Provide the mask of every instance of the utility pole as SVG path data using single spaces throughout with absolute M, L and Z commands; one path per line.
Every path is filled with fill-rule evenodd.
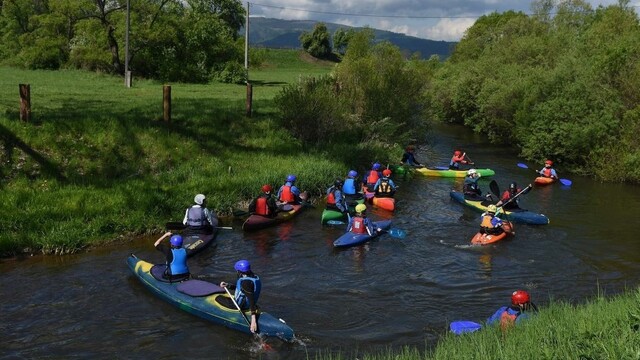
M 129 70 L 129 39 L 130 17 L 130 0 L 127 0 L 126 22 L 125 43 L 125 67 L 124 71 L 125 83 L 125 87 L 130 88 L 131 86 L 131 73 Z

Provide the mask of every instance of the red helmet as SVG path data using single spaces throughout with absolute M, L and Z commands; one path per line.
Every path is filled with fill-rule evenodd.
M 553 161 L 549 160 L 546 160 L 545 163 L 545 165 L 551 166 L 553 165 Z
M 384 175 L 382 176 L 387 176 L 387 177 L 391 175 L 392 173 L 393 172 L 389 169 L 384 169 L 386 170 L 383 170 L 382 174 Z
M 530 296 L 528 292 L 522 290 L 518 290 L 514 292 L 513 293 L 511 299 L 513 305 L 523 305 L 530 302 Z
M 463 153 L 459 150 L 455 150 L 457 151 L 454 151 L 454 155 L 457 156 L 463 155 L 461 154 Z
M 268 193 L 266 192 L 270 192 L 272 191 L 272 187 L 268 184 L 264 184 L 266 185 L 263 185 L 261 189 L 262 189 L 263 192 Z

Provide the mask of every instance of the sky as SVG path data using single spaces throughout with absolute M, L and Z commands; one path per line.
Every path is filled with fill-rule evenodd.
M 378 29 L 391 31 L 417 37 L 434 40 L 459 41 L 467 28 L 471 27 L 478 17 L 497 11 L 502 12 L 510 10 L 520 11 L 530 14 L 532 0 L 373 0 L 258 0 L 254 3 L 250 1 L 250 15 L 289 20 L 307 20 L 328 22 L 357 27 L 367 26 Z M 585 0 L 594 8 L 616 4 L 618 0 Z M 629 6 L 636 6 L 636 12 L 640 7 L 640 0 L 631 0 Z M 248 4 L 244 0 L 242 5 Z

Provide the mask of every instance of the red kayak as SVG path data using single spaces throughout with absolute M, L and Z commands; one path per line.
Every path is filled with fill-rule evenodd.
M 395 209 L 395 200 L 394 198 L 386 197 L 373 197 L 373 205 L 379 208 L 390 211 L 394 211 Z
M 244 231 L 253 231 L 276 225 L 292 218 L 304 209 L 304 205 L 293 204 L 289 204 L 290 210 L 288 211 L 279 211 L 275 217 L 268 217 L 254 214 L 248 217 L 246 221 L 244 222 L 242 227 Z
M 535 178 L 534 182 L 536 185 L 540 185 L 542 186 L 551 184 L 555 182 L 556 182 L 557 179 L 552 178 L 548 177 L 544 177 L 540 176 Z
M 476 245 L 486 245 L 494 243 L 502 240 L 509 236 L 513 236 L 515 234 L 513 226 L 510 221 L 504 221 L 503 226 L 504 232 L 498 235 L 493 235 L 483 234 L 479 232 L 471 239 L 471 244 Z

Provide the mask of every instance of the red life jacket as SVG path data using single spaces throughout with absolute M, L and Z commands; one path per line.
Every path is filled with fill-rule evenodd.
M 327 196 L 327 204 L 330 205 L 334 205 L 336 204 L 335 197 L 335 190 L 332 190 Z
M 269 208 L 267 202 L 267 198 L 262 196 L 257 199 L 256 204 L 255 213 L 259 215 L 268 216 L 270 213 Z
M 547 177 L 551 177 L 552 175 L 552 169 L 550 168 L 546 168 L 546 166 L 543 170 L 543 176 Z
M 379 175 L 377 171 L 373 170 L 371 170 L 366 180 L 366 183 L 369 184 L 374 184 L 378 181 L 379 177 Z
M 359 234 L 363 234 L 367 233 L 366 226 L 364 222 L 364 218 L 360 217 L 354 217 L 353 219 L 351 231 L 353 233 Z
M 293 202 L 295 201 L 295 197 L 291 190 L 291 186 L 284 185 L 281 192 L 280 197 L 280 201 L 287 202 Z
M 500 320 L 500 324 L 501 328 L 503 331 L 515 325 L 515 321 L 518 315 L 519 314 L 510 314 L 506 309 L 502 314 Z

